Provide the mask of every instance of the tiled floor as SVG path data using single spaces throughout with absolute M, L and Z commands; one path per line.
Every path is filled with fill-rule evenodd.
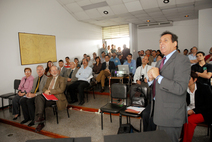
M 71 137 L 84 137 L 88 136 L 91 137 L 92 142 L 103 142 L 103 135 L 113 135 L 117 133 L 119 126 L 119 116 L 112 116 L 114 122 L 110 123 L 109 115 L 104 114 L 104 128 L 105 129 L 101 130 L 101 123 L 100 119 L 101 115 L 99 113 L 79 111 L 69 109 L 70 117 L 69 119 L 65 110 L 58 113 L 59 117 L 59 124 L 56 123 L 56 118 L 53 114 L 52 108 L 46 108 L 47 117 L 46 118 L 46 125 L 43 130 L 49 131 L 55 133 L 66 136 Z M 49 137 L 39 134 L 28 131 L 15 127 L 6 124 L 0 123 L 0 141 L 5 142 L 23 142 L 30 139 L 44 139 Z M 110 101 L 110 97 L 106 95 L 96 95 L 96 99 L 93 99 L 93 95 L 89 94 L 89 102 L 85 102 L 84 106 L 82 107 L 99 108 L 105 104 Z M 208 142 L 210 137 L 206 136 L 207 132 L 207 127 L 198 126 L 195 130 L 194 139 L 193 137 L 193 142 Z M 13 117 L 9 111 L 10 110 L 6 109 L 0 112 L 0 118 L 1 118 L 13 121 L 12 119 Z M 134 127 L 138 129 L 139 127 L 139 119 L 131 119 L 131 122 Z M 15 121 L 16 122 L 21 122 L 23 119 L 23 115 Z M 126 123 L 126 118 L 123 117 L 123 123 Z M 9 134 L 13 134 L 12 136 L 8 136 Z

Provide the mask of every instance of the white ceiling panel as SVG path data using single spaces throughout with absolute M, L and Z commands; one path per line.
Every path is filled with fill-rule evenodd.
M 64 5 L 69 4 L 75 2 L 74 0 L 58 0 L 58 2 L 62 3 Z
M 112 9 L 108 6 L 105 7 L 97 8 L 97 9 L 101 15 L 102 16 L 107 17 L 115 14 L 113 13 Z M 108 14 L 107 15 L 102 12 L 107 11 L 108 11 Z
M 71 4 L 67 4 L 66 7 L 70 9 L 73 13 L 78 12 L 83 12 L 83 9 L 76 3 L 69 3 Z
M 135 1 L 131 2 L 125 3 L 125 5 L 129 12 L 138 11 L 138 10 L 142 10 L 142 9 L 141 5 L 139 1 Z
M 90 19 L 90 17 L 84 12 L 77 12 L 79 13 L 74 13 L 74 14 L 79 20 L 83 20 Z
M 121 0 L 106 0 L 106 1 L 110 7 L 111 6 L 122 4 L 123 4 L 123 1 Z
M 105 0 L 89 0 L 93 3 L 97 3 L 107 1 Z
M 157 0 L 140 0 L 140 2 L 142 6 L 143 9 L 147 9 L 159 7 L 158 6 Z
M 92 4 L 90 0 L 80 0 L 76 1 L 79 6 L 84 6 Z
M 146 20 L 150 19 L 152 23 L 153 22 L 158 22 L 170 20 L 173 21 L 178 21 L 183 20 L 194 19 L 198 18 L 198 10 L 208 8 L 212 8 L 212 0 L 169 0 L 169 4 L 164 4 L 162 0 L 57 0 L 59 4 L 63 6 L 63 8 L 67 10 L 74 18 L 80 21 L 97 25 L 102 26 L 107 26 L 123 24 L 134 23 L 139 24 L 146 23 Z M 106 15 L 103 14 L 103 11 L 107 11 L 110 13 Z M 187 18 L 183 17 L 186 15 L 190 16 Z
M 114 13 L 117 14 L 128 13 L 128 11 L 124 4 L 118 4 L 120 5 L 116 5 L 110 6 Z
M 164 8 L 169 8 L 176 7 L 176 0 L 170 0 L 168 4 L 163 3 L 163 0 L 157 0 L 158 2 L 159 7 L 163 9 Z
M 85 11 L 90 18 L 95 18 L 93 19 L 101 17 L 101 15 L 97 9 L 89 9 L 91 10 L 87 10 Z

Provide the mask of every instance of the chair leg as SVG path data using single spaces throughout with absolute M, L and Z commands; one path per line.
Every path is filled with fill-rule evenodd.
M 141 133 L 141 128 L 142 122 L 142 118 L 140 118 L 140 131 Z
M 129 116 L 129 122 L 131 125 L 131 120 Z
M 103 131 L 103 112 L 101 110 L 101 128 Z
M 120 126 L 121 128 L 122 121 L 122 117 L 121 113 L 119 117 Z
M 69 110 L 67 106 L 67 111 L 68 119 L 70 117 L 69 114 Z
M 4 105 L 3 102 L 3 97 L 2 99 L 2 109 Z
M 128 116 L 126 116 L 127 122 L 128 125 Z
M 112 124 L 112 116 L 110 112 L 110 121 Z
M 56 105 L 55 110 L 55 112 L 57 121 L 57 125 L 59 123 L 58 118 L 58 110 Z
M 93 86 L 93 97 L 95 100 L 94 88 Z

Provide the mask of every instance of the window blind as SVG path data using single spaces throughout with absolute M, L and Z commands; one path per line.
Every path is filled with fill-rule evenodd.
M 105 39 L 111 39 L 118 38 L 129 37 L 129 25 L 120 25 L 118 26 L 103 27 L 102 30 L 102 38 Z

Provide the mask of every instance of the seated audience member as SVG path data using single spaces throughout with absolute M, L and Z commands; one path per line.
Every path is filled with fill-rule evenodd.
M 194 46 L 191 51 L 192 53 L 188 55 L 189 61 L 190 59 L 191 65 L 197 64 L 196 63 L 198 62 L 196 56 L 197 51 L 198 51 L 197 47 Z
M 105 62 L 105 53 L 106 52 L 102 51 L 100 59 L 101 59 L 101 63 Z
M 82 65 L 83 59 L 86 58 L 87 58 L 87 54 L 83 54 L 83 58 L 81 62 L 81 66 Z
M 191 71 L 191 77 L 188 85 L 187 94 L 186 100 L 187 104 L 188 122 L 184 124 L 183 131 L 183 142 L 191 142 L 193 137 L 194 131 L 198 123 L 206 122 L 210 122 L 209 121 L 211 117 L 210 114 L 211 109 L 209 108 L 207 104 L 212 101 L 208 96 L 212 95 L 210 93 L 210 95 L 205 93 L 200 90 L 199 89 L 200 86 L 197 84 L 196 83 L 198 76 L 195 72 Z
M 20 115 L 20 109 L 19 111 L 20 105 L 20 99 L 21 99 L 28 93 L 32 90 L 33 82 L 34 77 L 30 74 L 32 73 L 31 68 L 25 68 L 24 70 L 25 76 L 22 78 L 18 88 L 18 94 L 14 97 L 12 101 L 13 115 L 15 115 L 13 119 L 14 120 L 16 120 Z
M 151 64 L 153 61 L 154 60 L 152 55 L 151 54 L 149 49 L 147 50 L 145 51 L 147 52 L 145 52 L 148 57 L 149 57 L 149 61 L 148 65 L 152 65 Z
M 97 56 L 95 52 L 93 54 L 93 58 L 91 60 L 93 64 L 93 66 L 96 62 L 96 60 L 95 60 Z
M 76 68 L 76 63 L 75 62 L 71 62 L 70 64 L 70 68 L 71 69 L 67 70 L 65 77 L 66 79 L 67 77 L 67 87 L 72 84 L 76 81 L 78 80 L 76 76 L 77 71 L 78 73 L 78 68 Z
M 156 62 L 152 62 L 151 65 L 151 66 L 155 67 L 158 61 L 162 59 L 163 58 L 163 54 L 162 56 L 161 54 L 157 56 L 157 61 Z
M 26 97 L 22 97 L 20 100 L 20 104 L 22 109 L 22 114 L 23 112 L 24 120 L 20 123 L 22 124 L 26 123 L 31 120 L 31 122 L 27 125 L 30 127 L 34 125 L 35 111 L 35 97 L 42 94 L 43 93 L 42 90 L 45 84 L 46 84 L 47 77 L 48 76 L 44 75 L 44 67 L 42 65 L 38 65 L 36 69 L 38 76 L 35 78 L 34 78 L 32 90 L 28 93 L 27 92 Z
M 212 61 L 212 46 L 209 51 L 209 54 L 205 56 L 205 60 L 207 64 L 208 63 Z
M 197 83 L 197 84 L 199 83 L 203 85 L 210 86 L 211 86 L 210 81 L 210 80 L 212 73 L 212 65 L 205 62 L 205 53 L 200 51 L 201 52 L 197 52 L 196 54 L 198 63 L 194 64 L 191 68 L 192 71 L 196 72 L 198 76 Z M 197 88 L 200 89 L 203 91 L 201 88 Z
M 116 68 L 118 68 L 118 65 L 122 65 L 121 64 L 120 60 L 116 57 L 116 53 L 115 51 L 112 55 L 113 57 L 109 60 L 113 62 L 114 62 Z
M 144 56 L 144 58 L 142 60 L 142 64 L 141 66 L 137 68 L 134 76 L 134 83 L 136 83 L 140 85 L 141 85 L 141 82 L 143 82 L 147 83 L 148 76 L 147 73 L 152 67 L 153 66 L 147 65 L 149 61 L 148 58 L 148 56 Z
M 152 54 L 153 60 L 153 62 L 156 62 L 157 61 L 157 57 L 156 50 L 153 50 L 151 56 Z
M 121 47 L 118 47 L 117 55 L 123 54 L 122 53 Z
M 66 86 L 66 79 L 63 77 L 59 76 L 59 71 L 57 67 L 52 65 L 51 70 L 52 77 L 49 77 L 46 82 L 45 86 L 43 88 L 42 92 L 46 94 L 53 94 L 58 100 L 56 103 L 57 106 L 58 110 L 62 110 L 66 108 L 68 104 L 65 96 L 64 93 Z M 36 125 L 38 122 L 38 125 L 35 130 L 35 132 L 38 132 L 43 129 L 45 120 L 44 117 L 44 111 L 45 107 L 48 107 L 54 104 L 55 104 L 55 102 L 56 101 L 47 101 L 43 95 L 38 95 L 35 99 L 35 121 Z
M 111 53 L 116 53 L 118 51 L 115 49 L 115 45 L 112 44 L 111 47 Z
M 127 57 L 130 53 L 130 49 L 126 47 L 126 43 L 125 45 L 124 43 L 122 53 L 122 57 L 125 61 L 127 58 Z
M 79 69 L 81 66 L 79 63 L 79 62 L 78 58 L 74 58 L 74 62 L 75 62 L 77 68 Z
M 98 55 L 96 58 L 96 63 L 95 63 L 93 68 L 94 78 L 96 78 L 100 72 L 101 70 L 102 64 Z
M 68 69 L 70 68 L 70 58 L 68 57 L 65 58 L 66 63 L 65 63 L 64 67 Z
M 52 76 L 51 73 L 51 69 L 50 71 L 51 67 L 52 65 L 53 67 L 53 65 L 52 61 L 48 61 L 47 64 L 47 68 L 46 66 L 45 73 L 44 73 L 47 77 L 51 77 Z
M 188 56 L 188 49 L 184 49 L 183 55 L 184 54 L 186 56 Z
M 118 58 L 120 61 L 121 65 L 123 65 L 124 61 L 123 57 L 122 59 L 122 54 L 120 54 L 119 53 Z
M 142 63 L 142 59 L 144 56 L 144 51 L 142 50 L 140 51 L 138 51 L 139 56 L 136 61 L 136 66 L 138 69 L 139 65 L 140 67 Z
M 110 45 L 108 45 L 107 49 L 108 53 L 107 54 L 111 53 Z
M 60 76 L 65 77 L 66 71 L 67 73 L 67 68 L 64 67 L 64 61 L 63 60 L 59 60 L 59 68 L 58 66 L 59 74 Z
M 156 52 L 157 56 L 159 55 L 163 55 L 162 54 L 160 50 L 156 50 L 158 51 Z
M 177 49 L 178 53 L 181 53 L 180 49 Z
M 68 91 L 70 92 L 71 96 L 71 102 L 69 103 L 73 103 L 78 102 L 77 95 L 76 89 L 79 93 L 79 95 L 80 103 L 77 105 L 83 105 L 84 103 L 84 87 L 85 89 L 88 85 L 89 87 L 90 80 L 92 76 L 92 67 L 91 69 L 88 65 L 88 61 L 85 57 L 83 60 L 83 65 L 78 71 L 76 75 L 76 77 L 79 79 L 76 81 L 68 87 Z
M 99 74 L 96 78 L 96 83 L 101 82 L 102 90 L 101 88 L 100 92 L 104 92 L 105 86 L 105 81 L 106 77 L 111 75 L 111 70 L 115 69 L 115 65 L 114 62 L 108 60 L 110 59 L 107 54 L 105 57 L 105 61 L 102 65 L 102 66 L 101 70 Z
M 89 67 L 93 68 L 93 62 L 91 60 L 89 55 L 86 56 L 88 57 L 86 57 L 88 61 L 88 65 Z
M 134 76 L 136 69 L 136 61 L 132 59 L 132 54 L 130 53 L 127 57 L 127 61 L 125 61 L 123 65 L 128 65 L 129 67 L 129 72 L 133 74 Z

